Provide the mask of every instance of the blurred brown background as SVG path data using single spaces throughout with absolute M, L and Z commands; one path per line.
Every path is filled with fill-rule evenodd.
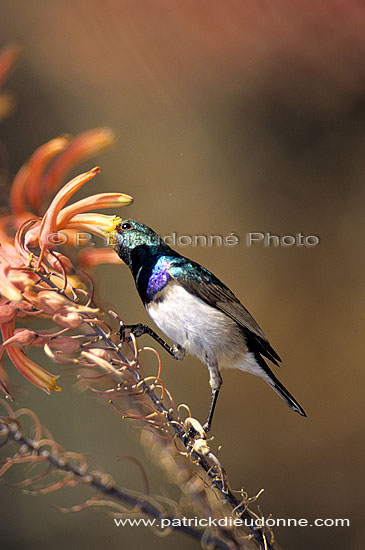
M 284 361 L 278 376 L 309 413 L 306 420 L 291 412 L 263 381 L 240 372 L 226 371 L 214 425 L 215 443 L 224 445 L 220 455 L 234 488 L 244 486 L 251 495 L 266 488 L 259 501 L 264 514 L 287 518 L 350 518 L 351 528 L 310 527 L 275 530 L 282 548 L 301 550 L 329 548 L 355 550 L 363 546 L 364 529 L 361 514 L 364 452 L 362 338 L 359 325 L 361 296 L 360 214 L 364 167 L 364 4 L 359 1 L 237 1 L 81 0 L 77 2 L 2 0 L 0 23 L 1 46 L 14 41 L 22 47 L 22 58 L 6 86 L 18 99 L 17 111 L 0 127 L 1 139 L 10 156 L 10 176 L 41 143 L 64 132 L 75 133 L 101 125 L 111 125 L 119 137 L 114 148 L 82 168 L 101 163 L 102 173 L 85 191 L 123 191 L 135 196 L 135 204 L 121 214 L 146 222 L 162 234 L 227 235 L 233 232 L 241 239 L 237 247 L 182 247 L 178 250 L 213 270 L 238 295 L 260 323 Z M 1 524 L 3 548 L 62 549 L 67 545 L 78 549 L 142 547 L 148 542 L 149 549 L 190 548 L 195 544 L 178 534 L 160 540 L 147 529 L 117 529 L 106 514 L 90 511 L 64 516 L 50 507 L 54 503 L 69 505 L 80 502 L 82 495 L 66 490 L 59 494 L 33 498 L 13 489 L 1 488 Z M 139 489 L 140 479 L 131 466 L 114 460 L 120 454 L 134 455 L 145 465 L 154 493 L 169 485 L 140 447 L 138 433 L 90 395 L 75 393 L 72 381 L 64 380 L 62 394 L 49 396 L 28 385 L 18 404 L 33 408 L 63 447 L 87 453 L 126 486 Z M 162 353 L 164 380 L 178 402 L 188 402 L 195 416 L 204 420 L 210 397 L 207 369 L 192 357 L 178 364 Z M 100 298 L 118 310 L 126 323 L 148 320 L 126 268 L 105 265 L 94 272 Z M 318 235 L 321 243 L 312 248 L 245 246 L 247 232 Z

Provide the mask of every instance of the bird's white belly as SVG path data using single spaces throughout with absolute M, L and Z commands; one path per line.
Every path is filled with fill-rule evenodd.
M 209 358 L 218 360 L 221 366 L 226 366 L 240 354 L 245 353 L 245 347 L 242 335 L 236 323 L 222 312 L 212 307 L 193 295 L 177 284 L 173 284 L 166 289 L 162 300 L 148 304 L 146 308 L 149 314 L 158 327 L 173 341 L 181 346 L 189 353 L 195 355 L 205 362 Z

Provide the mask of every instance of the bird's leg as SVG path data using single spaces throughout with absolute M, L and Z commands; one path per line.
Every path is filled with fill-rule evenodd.
M 207 421 L 203 427 L 204 431 L 207 432 L 210 430 L 219 392 L 222 384 L 222 379 L 217 363 L 211 361 L 207 359 L 207 364 L 210 374 L 210 378 L 209 382 L 212 390 L 212 398 L 210 407 Z
M 182 347 L 177 344 L 172 346 L 170 346 L 152 329 L 146 325 L 139 323 L 132 325 L 120 325 L 120 338 L 123 339 L 125 335 L 125 330 L 129 330 L 137 338 L 144 334 L 148 334 L 150 336 L 166 350 L 174 359 L 178 360 L 182 360 L 185 355 L 185 351 Z

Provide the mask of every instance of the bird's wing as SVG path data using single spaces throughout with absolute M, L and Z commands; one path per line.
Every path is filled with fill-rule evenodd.
M 246 336 L 247 344 L 250 349 L 259 353 L 277 365 L 281 360 L 279 356 L 271 346 L 262 330 L 250 313 L 240 302 L 228 287 L 227 287 L 209 271 L 198 264 L 194 262 L 189 262 L 190 265 L 172 265 L 168 270 L 172 278 L 182 285 L 185 290 L 202 300 L 209 305 L 216 308 L 224 313 L 236 322 L 241 328 Z

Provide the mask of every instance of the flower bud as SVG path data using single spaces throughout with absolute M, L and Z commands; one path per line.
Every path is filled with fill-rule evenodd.
M 53 316 L 53 321 L 59 325 L 63 327 L 72 329 L 78 327 L 83 321 L 82 317 L 78 314 L 75 312 L 68 312 L 64 313 L 58 313 Z
M 20 329 L 13 333 L 15 334 L 3 342 L 2 347 L 4 348 L 9 346 L 21 348 L 25 346 L 34 345 L 35 341 L 40 337 L 36 332 L 26 329 Z
M 88 352 L 96 356 L 106 360 L 110 360 L 110 357 L 108 353 L 105 349 L 101 348 L 92 348 L 88 350 Z
M 64 353 L 72 353 L 76 351 L 80 348 L 80 344 L 78 340 L 74 338 L 65 336 L 57 336 L 49 341 L 49 346 L 54 349 L 58 351 L 62 351 Z
M 45 313 L 52 314 L 63 311 L 65 307 L 69 305 L 70 302 L 63 296 L 55 292 L 49 291 L 42 291 L 38 293 L 38 304 L 40 308 L 44 310 Z
M 58 252 L 53 252 L 53 254 L 46 254 L 47 257 L 47 261 L 54 270 L 61 273 L 62 269 L 61 264 L 67 274 L 74 274 L 75 270 L 69 258 L 62 254 Z
M 14 318 L 16 314 L 16 310 L 14 306 L 9 304 L 2 304 L 4 305 L 0 305 L 0 323 L 4 323 L 9 321 L 13 319 Z

